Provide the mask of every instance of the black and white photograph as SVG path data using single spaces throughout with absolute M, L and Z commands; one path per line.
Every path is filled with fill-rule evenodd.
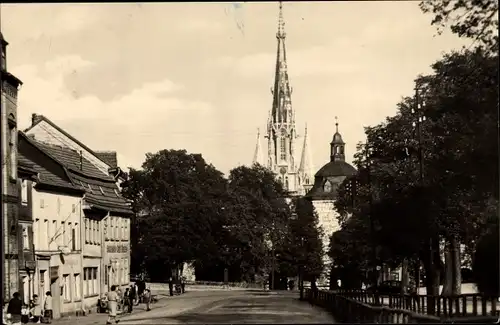
M 497 323 L 500 316 L 500 217 L 499 0 L 476 0 L 308 1 L 188 2 L 93 2 L 19 3 L 8 1 L 0 3 L 2 213 L 2 325 L 37 323 L 60 325 L 169 324 Z

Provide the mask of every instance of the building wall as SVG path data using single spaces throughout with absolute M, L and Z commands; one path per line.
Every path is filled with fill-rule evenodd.
M 334 200 L 313 200 L 312 202 L 315 209 L 318 215 L 319 224 L 322 228 L 324 232 L 322 240 L 325 253 L 324 260 L 325 266 L 323 278 L 322 280 L 325 284 L 329 282 L 329 275 L 331 268 L 331 261 L 327 253 L 329 247 L 330 239 L 331 235 L 336 231 L 340 229 L 340 227 L 337 219 L 338 215 L 334 208 Z
M 33 286 L 33 290 L 44 297 L 46 291 L 51 291 L 54 303 L 54 317 L 57 318 L 68 313 L 72 314 L 81 310 L 82 286 L 83 277 L 82 260 L 81 226 L 82 214 L 82 197 L 71 195 L 64 193 L 51 192 L 33 189 L 32 194 L 33 226 L 35 253 L 39 256 L 45 256 L 48 260 L 42 257 L 38 259 Z
M 130 219 L 114 215 L 109 215 L 103 222 L 104 241 L 103 270 L 103 289 L 106 293 L 113 284 L 121 287 L 127 286 L 130 282 Z
M 4 297 L 9 297 L 21 288 L 19 281 L 18 240 L 17 217 L 18 219 L 17 162 L 17 89 L 6 81 L 2 81 L 1 100 L 1 124 L 2 133 L 1 137 L 2 157 L 2 207 L 3 217 L 2 219 L 5 233 L 2 236 L 4 241 L 3 246 L 5 257 L 3 268 L 4 280 L 3 278 L 4 290 Z M 15 123 L 8 123 L 9 118 Z

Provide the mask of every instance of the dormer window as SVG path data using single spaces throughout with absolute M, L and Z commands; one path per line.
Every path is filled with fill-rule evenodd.
M 100 186 L 99 185 L 99 189 L 102 195 L 106 195 L 105 194 L 102 187 Z
M 325 181 L 323 188 L 324 192 L 331 192 L 333 187 L 332 188 L 332 184 L 331 182 L 327 180 L 328 181 Z

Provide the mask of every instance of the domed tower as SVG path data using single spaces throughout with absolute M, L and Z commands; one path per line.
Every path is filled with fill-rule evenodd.
M 330 144 L 330 161 L 323 166 L 315 175 L 315 180 L 312 189 L 306 194 L 306 198 L 311 200 L 317 212 L 320 224 L 324 231 L 323 244 L 326 249 L 329 247 L 329 239 L 333 232 L 337 231 L 340 228 L 337 220 L 337 214 L 334 208 L 334 204 L 337 196 L 337 189 L 346 177 L 350 176 L 356 173 L 356 169 L 351 165 L 345 161 L 345 143 L 339 131 L 337 118 L 336 117 L 335 130 L 333 138 Z M 330 276 L 331 264 L 329 257 L 326 254 L 324 259 L 325 267 L 323 275 L 319 282 L 324 285 L 328 285 Z

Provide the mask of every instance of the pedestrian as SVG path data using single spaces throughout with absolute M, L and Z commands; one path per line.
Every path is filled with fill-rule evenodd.
M 113 320 L 116 324 L 120 321 L 117 319 L 117 307 L 118 295 L 116 291 L 116 286 L 112 285 L 110 291 L 111 289 L 111 291 L 107 293 L 108 307 L 108 318 L 106 324 L 112 324 Z
M 31 311 L 33 318 L 32 318 L 34 323 L 40 323 L 42 318 L 42 311 L 41 304 L 39 298 L 37 294 L 36 293 L 33 297 L 33 305 Z
M 144 302 L 146 305 L 146 311 L 150 311 L 151 310 L 150 306 L 151 298 L 151 293 L 148 287 L 144 290 L 143 297 Z
M 129 295 L 129 288 L 126 288 L 124 293 L 123 302 L 123 312 L 125 312 L 130 313 L 131 311 Z
M 7 313 L 11 315 L 11 323 L 12 325 L 16 325 L 21 324 L 21 320 L 23 304 L 22 300 L 21 300 L 19 292 L 14 292 L 13 297 L 9 302 L 7 310 Z
M 169 290 L 170 296 L 173 296 L 174 295 L 173 288 L 173 281 L 171 276 L 169 279 Z
M 136 298 L 135 293 L 134 287 L 132 284 L 129 291 L 129 313 L 131 313 L 133 309 L 134 302 Z
M 185 278 L 183 277 L 181 277 L 181 292 L 184 293 L 185 293 Z
M 47 290 L 44 305 L 44 323 L 46 323 L 50 324 L 52 321 L 53 316 L 52 303 L 52 299 L 51 292 Z

